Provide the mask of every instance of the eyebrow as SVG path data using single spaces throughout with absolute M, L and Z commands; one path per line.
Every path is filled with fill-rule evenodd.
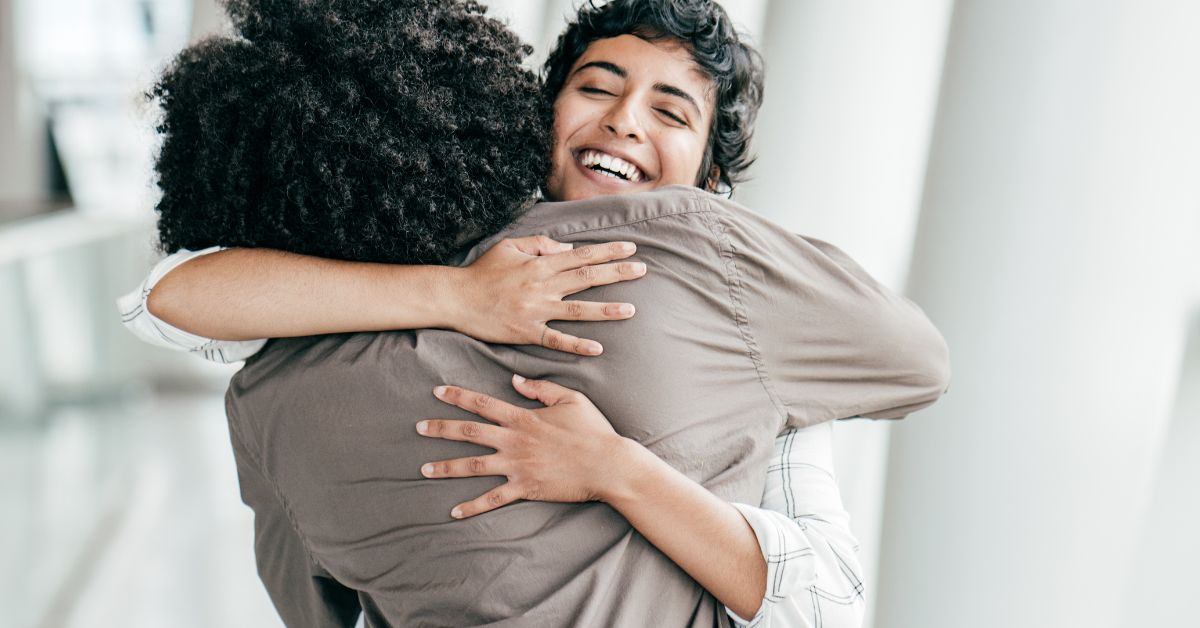
M 653 89 L 661 93 L 682 99 L 691 104 L 698 114 L 702 115 L 702 111 L 696 99 L 684 90 L 669 84 L 659 82 L 653 85 Z M 607 71 L 621 78 L 627 78 L 628 74 L 626 70 L 620 66 L 610 62 L 604 61 L 593 61 L 584 64 L 575 70 L 572 75 L 576 74 L 588 68 L 595 68 Z

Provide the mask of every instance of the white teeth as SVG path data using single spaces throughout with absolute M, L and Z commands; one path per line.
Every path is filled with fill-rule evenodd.
M 604 173 L 619 179 L 623 178 L 632 182 L 638 182 L 642 180 L 643 176 L 640 170 L 634 165 L 620 158 L 595 150 L 584 150 L 579 157 L 580 163 L 585 167 L 598 166 L 606 170 L 623 175 L 623 177 L 609 173 Z

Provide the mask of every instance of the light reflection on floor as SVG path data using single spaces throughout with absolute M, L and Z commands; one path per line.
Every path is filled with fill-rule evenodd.
M 0 572 L 0 604 L 4 617 L 0 623 L 17 628 L 121 626 L 126 627 L 265 627 L 281 625 L 254 570 L 252 515 L 240 500 L 220 394 L 199 396 L 154 397 L 120 406 L 60 409 L 42 424 L 19 426 L 0 422 L 0 554 L 6 568 Z

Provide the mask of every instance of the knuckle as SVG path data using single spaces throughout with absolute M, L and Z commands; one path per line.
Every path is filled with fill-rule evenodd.
M 476 408 L 481 409 L 488 409 L 491 405 L 491 398 L 484 395 L 476 395 L 473 400 L 473 404 Z
M 637 270 L 634 263 L 627 262 L 619 263 L 618 269 L 620 274 L 626 276 L 633 276 L 637 274 Z
M 583 281 L 590 281 L 595 273 L 594 269 L 589 266 L 584 266 L 575 270 L 577 278 Z
M 587 259 L 593 257 L 595 253 L 595 246 L 585 246 L 573 249 L 575 256 L 580 258 Z
M 516 410 L 509 418 L 510 425 L 514 428 L 520 429 L 529 427 L 534 422 L 534 417 L 530 412 L 523 410 Z
M 569 301 L 567 304 L 567 315 L 573 318 L 578 318 L 582 316 L 584 308 L 580 303 L 573 301 Z
M 557 350 L 561 348 L 562 339 L 560 334 L 552 331 L 552 332 L 546 334 L 545 339 L 545 345 L 547 348 Z
M 432 435 L 438 435 L 442 434 L 444 427 L 444 422 L 440 420 L 429 420 L 427 423 L 427 432 Z
M 464 422 L 461 427 L 461 434 L 468 437 L 473 437 L 478 435 L 480 431 L 479 424 L 472 422 Z
M 442 462 L 435 465 L 435 472 L 439 475 L 449 475 L 451 472 L 451 466 L 449 462 Z
M 494 506 L 499 506 L 503 504 L 504 498 L 503 494 L 497 491 L 488 494 L 487 501 L 489 505 Z
M 486 464 L 482 457 L 474 457 L 470 459 L 468 464 L 471 471 L 475 473 L 480 473 L 484 471 L 486 467 Z

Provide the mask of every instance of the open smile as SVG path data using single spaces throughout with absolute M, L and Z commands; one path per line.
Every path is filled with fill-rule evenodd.
M 576 154 L 577 163 L 586 173 L 598 175 L 588 178 L 611 179 L 633 183 L 637 183 L 647 179 L 646 175 L 635 165 L 621 158 L 599 150 L 591 149 L 583 149 Z

